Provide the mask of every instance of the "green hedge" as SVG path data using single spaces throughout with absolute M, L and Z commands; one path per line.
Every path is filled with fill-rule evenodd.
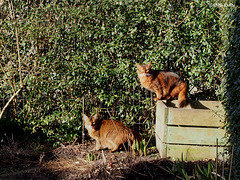
M 200 98 L 219 100 L 222 94 L 221 83 L 224 74 L 223 67 L 225 53 L 227 49 L 226 40 L 228 36 L 228 22 L 223 18 L 227 15 L 229 7 L 217 0 L 197 1 L 199 0 L 171 1 L 144 0 L 140 1 L 82 0 L 75 1 L 53 0 L 41 4 L 36 1 L 14 1 L 13 5 L 18 28 L 23 79 L 27 76 L 25 85 L 20 95 L 26 99 L 25 105 L 16 111 L 12 121 L 16 121 L 22 127 L 34 134 L 44 134 L 45 141 L 57 143 L 71 141 L 80 134 L 82 127 L 82 122 L 81 118 L 83 105 L 82 100 L 83 95 L 85 99 L 85 110 L 87 114 L 93 113 L 98 108 L 108 108 L 116 113 L 112 116 L 120 117 L 122 121 L 132 125 L 136 122 L 147 123 L 149 129 L 153 118 L 151 100 L 147 91 L 141 87 L 137 78 L 135 63 L 152 62 L 153 68 L 177 72 L 189 83 L 190 90 L 195 86 L 198 92 L 206 93 Z M 0 23 L 0 54 L 2 55 L 3 65 L 15 87 L 19 87 L 19 79 L 15 25 L 9 0 L 0 7 L 2 11 Z M 9 98 L 13 92 L 13 88 L 9 84 L 6 77 L 1 68 L 2 83 L 1 98 Z
M 228 141 L 230 146 L 229 147 L 229 152 L 230 157 L 233 156 L 232 179 L 240 179 L 240 169 L 239 171 L 240 163 L 240 136 L 239 138 L 240 130 L 240 91 L 240 50 L 239 52 L 240 44 L 240 11 L 239 6 L 240 8 L 240 2 L 236 0 L 236 8 L 233 15 L 231 19 L 233 21 L 233 25 L 230 30 L 230 34 L 229 41 L 230 43 L 228 52 L 225 60 L 226 64 L 226 84 L 224 96 L 224 102 L 226 114 L 225 125 L 226 123 Z

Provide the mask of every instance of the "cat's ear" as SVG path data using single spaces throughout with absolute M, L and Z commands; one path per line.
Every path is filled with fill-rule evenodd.
M 141 67 L 137 62 L 136 65 L 138 69 Z
M 89 117 L 84 114 L 83 115 L 83 121 L 88 121 L 89 119 Z
M 151 67 L 152 62 L 150 62 L 146 65 L 146 69 L 150 69 Z
M 141 65 L 137 63 L 136 64 L 138 70 L 142 70 L 143 69 L 142 65 Z
M 92 118 L 93 121 L 96 121 L 98 118 L 98 114 L 95 114 Z

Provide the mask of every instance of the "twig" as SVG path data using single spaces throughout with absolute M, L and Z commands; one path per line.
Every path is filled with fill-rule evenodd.
M 116 178 L 127 179 L 125 177 L 121 176 L 116 176 Z
M 23 87 L 23 83 L 21 69 L 21 61 L 20 52 L 19 43 L 17 27 L 17 22 L 15 18 L 14 7 L 13 9 L 13 4 L 12 0 L 11 0 L 12 16 L 13 20 L 14 18 L 15 26 L 16 39 L 17 43 L 16 41 L 18 55 L 19 69 L 20 83 L 20 87 L 15 93 L 15 91 L 14 87 L 12 83 L 9 79 L 5 71 L 4 70 L 3 66 L 1 64 L 1 67 L 8 80 L 8 81 L 12 87 L 14 93 L 3 108 L 1 112 L 0 113 L 0 120 L 2 117 L 4 112 L 9 105 L 12 101 L 19 93 L 22 89 Z M 26 80 L 27 76 L 26 78 L 23 80 Z
M 177 177 L 178 179 L 185 180 L 185 179 L 179 176 L 178 176 L 171 172 L 161 166 L 157 166 L 160 168 L 170 174 Z
M 5 105 L 0 113 L 0 121 L 2 117 L 4 112 L 11 102 L 19 93 L 23 88 L 23 86 L 22 86 L 15 92 L 14 93 L 12 96 Z M 26 80 L 28 76 L 27 75 L 23 81 L 25 83 Z
M 230 166 L 229 175 L 229 180 L 231 179 L 231 173 L 233 161 L 234 151 L 234 146 L 233 144 L 232 151 L 231 162 Z
M 13 19 L 15 24 L 15 28 L 16 40 L 17 49 L 18 57 L 19 68 L 20 84 L 22 88 L 23 85 L 22 76 L 21 61 L 20 52 L 19 43 L 19 39 L 17 25 L 17 21 L 15 17 L 15 14 L 12 0 L 11 0 L 12 16 Z
M 224 171 L 225 159 L 225 148 L 223 148 L 223 159 L 222 172 L 222 177 L 224 177 Z M 224 179 L 225 179 L 226 178 L 224 178 Z
M 219 174 L 216 174 L 216 172 L 211 172 L 211 174 L 216 175 L 214 176 L 219 177 L 224 180 L 226 179 Z
M 154 178 L 150 171 L 150 170 L 146 164 L 145 162 L 145 166 L 148 170 L 148 172 L 151 177 L 152 180 Z
M 152 133 L 146 145 L 146 149 L 148 145 L 149 144 L 151 139 L 153 135 L 153 133 Z
M 107 163 L 106 162 L 106 158 L 102 149 L 102 154 L 103 164 Z
M 131 169 L 132 171 L 140 175 L 148 177 L 148 175 L 138 172 L 133 169 Z
M 105 170 L 110 176 L 111 173 L 105 169 Z
M 217 179 L 218 175 L 217 177 L 218 173 L 218 138 L 216 138 L 216 175 L 215 179 L 217 180 Z
M 79 138 L 75 138 L 74 142 L 70 145 L 73 146 L 74 146 L 74 145 L 78 139 Z
M 0 120 L 2 117 L 4 112 L 11 102 L 19 93 L 22 89 L 21 87 L 20 89 L 17 89 L 19 90 L 15 92 L 5 105 L 2 110 L 0 114 Z
M 84 144 L 85 135 L 84 130 L 85 126 L 84 128 L 85 124 L 83 121 L 82 128 L 82 144 Z M 81 113 L 85 114 L 85 100 L 83 95 L 82 99 L 83 105 L 83 112 Z

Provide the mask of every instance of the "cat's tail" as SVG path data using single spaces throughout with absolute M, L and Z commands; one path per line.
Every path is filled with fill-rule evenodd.
M 135 131 L 131 129 L 131 133 L 129 134 L 128 138 L 132 143 L 137 140 L 140 144 L 142 142 L 142 138 L 140 134 Z
M 142 142 L 142 138 L 140 134 L 133 130 L 133 132 L 135 140 L 137 140 L 139 143 Z
M 178 95 L 178 103 L 180 108 L 187 106 L 188 103 L 187 100 L 186 96 L 188 87 L 187 88 L 187 84 L 184 82 L 182 82 L 180 86 L 181 88 L 179 89 L 181 89 Z

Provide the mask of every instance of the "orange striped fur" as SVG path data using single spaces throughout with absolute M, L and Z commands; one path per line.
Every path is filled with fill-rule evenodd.
M 153 100 L 161 100 L 165 99 L 166 100 L 170 100 L 176 97 L 178 98 L 178 106 L 181 107 L 185 107 L 187 104 L 187 100 L 186 96 L 187 90 L 187 85 L 176 73 L 157 70 L 152 70 L 151 67 L 151 61 L 150 63 L 141 65 L 136 63 L 137 67 L 137 71 L 138 77 L 142 86 L 147 89 L 155 93 L 157 97 Z

